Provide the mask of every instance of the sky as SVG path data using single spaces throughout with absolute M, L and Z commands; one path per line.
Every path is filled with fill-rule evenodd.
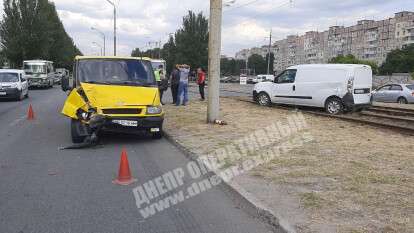
M 322 31 L 333 25 L 340 25 L 349 26 L 355 24 L 357 20 L 366 19 L 373 19 L 378 20 L 391 17 L 397 12 L 405 10 L 414 12 L 414 0 L 408 0 L 273 0 L 236 0 L 231 4 L 226 4 L 234 0 L 223 0 L 225 6 L 223 12 L 222 43 L 222 54 L 232 56 L 241 49 L 268 44 L 270 30 L 273 29 L 273 40 L 279 40 L 291 34 L 302 34 L 307 31 L 314 30 Z M 113 0 L 117 8 L 117 35 L 118 41 L 117 45 L 118 55 L 129 55 L 134 48 L 147 49 L 154 46 L 151 42 L 159 41 L 166 42 L 170 33 L 174 33 L 181 26 L 182 18 L 190 10 L 197 12 L 203 12 L 208 18 L 209 10 L 209 0 Z M 93 42 L 103 45 L 103 40 L 97 32 L 90 30 L 94 27 L 102 31 L 106 36 L 107 54 L 113 54 L 113 7 L 105 0 L 52 0 L 55 4 L 59 15 L 67 31 L 84 54 L 97 54 L 101 50 Z

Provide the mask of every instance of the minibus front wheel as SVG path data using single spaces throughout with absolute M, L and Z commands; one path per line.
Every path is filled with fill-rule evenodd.
M 72 119 L 71 122 L 71 134 L 72 142 L 75 143 L 80 143 L 84 142 L 84 141 L 87 136 L 87 131 L 86 126 L 82 124 L 79 120 Z

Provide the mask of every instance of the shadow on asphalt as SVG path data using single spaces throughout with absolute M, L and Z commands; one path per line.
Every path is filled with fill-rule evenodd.
M 122 144 L 123 145 L 130 145 L 140 143 L 145 143 L 153 141 L 159 141 L 155 139 L 152 139 L 151 135 L 145 134 L 144 133 L 140 134 L 130 134 L 120 133 L 104 132 L 100 134 L 99 139 L 99 144 L 103 146 L 116 145 Z

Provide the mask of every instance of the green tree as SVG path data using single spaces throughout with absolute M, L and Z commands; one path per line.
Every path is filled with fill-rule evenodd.
M 55 6 L 47 0 L 4 0 L 4 16 L 0 23 L 0 44 L 5 56 L 10 62 L 12 67 L 21 67 L 23 60 L 32 59 L 43 59 L 52 60 L 57 66 L 61 66 L 67 68 L 71 68 L 74 55 L 82 54 L 74 44 L 72 40 L 67 34 L 56 12 Z
M 186 15 L 183 19 L 182 27 L 175 32 L 174 36 L 170 36 L 168 42 L 164 44 L 160 52 L 158 48 L 149 50 L 143 52 L 136 48 L 131 53 L 132 56 L 143 56 L 155 58 L 156 56 L 158 59 L 158 54 L 161 53 L 161 58 L 167 61 L 167 72 L 171 72 L 171 71 L 175 64 L 189 64 L 193 70 L 199 67 L 207 68 L 208 64 L 208 19 L 201 13 L 197 14 L 189 10 L 188 15 Z
M 240 75 L 241 68 L 242 69 L 243 69 L 245 65 L 245 61 L 243 60 L 238 60 L 231 58 L 232 59 L 226 58 L 222 58 L 221 61 L 221 73 L 224 75 Z
M 248 59 L 249 69 L 253 69 L 254 73 L 257 74 L 265 74 L 267 71 L 267 63 L 265 59 L 261 56 L 257 54 L 252 54 Z
M 163 58 L 166 60 L 167 65 L 166 69 L 169 74 L 172 70 L 175 64 L 176 58 L 177 60 L 176 53 L 176 47 L 175 43 L 174 38 L 171 34 L 168 41 L 163 47 L 161 53 Z
M 142 53 L 140 49 L 139 48 L 135 48 L 131 53 L 131 56 L 134 57 L 141 57 L 142 55 Z
M 404 48 L 391 51 L 387 56 L 386 60 L 382 65 L 380 68 L 380 73 L 382 74 L 403 73 L 410 73 L 414 72 L 414 43 L 413 45 L 405 46 Z
M 329 63 L 338 64 L 362 64 L 371 66 L 372 70 L 374 74 L 378 74 L 378 65 L 374 62 L 373 61 L 361 60 L 357 59 L 354 55 L 350 54 L 345 56 L 341 55 L 340 55 L 329 60 Z
M 183 18 L 183 23 L 182 27 L 175 34 L 175 44 L 174 48 L 175 56 L 174 63 L 182 63 L 189 64 L 193 69 L 200 66 L 206 68 L 208 65 L 208 21 L 206 17 L 201 13 L 196 14 L 190 10 L 188 15 Z

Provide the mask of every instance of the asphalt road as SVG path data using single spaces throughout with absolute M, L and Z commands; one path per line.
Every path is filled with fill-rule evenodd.
M 144 220 L 136 205 L 132 190 L 135 187 L 178 167 L 184 167 L 189 161 L 181 152 L 166 140 L 154 140 L 141 136 L 106 135 L 103 139 L 103 146 L 89 149 L 60 151 L 59 147 L 70 144 L 69 121 L 59 113 L 66 96 L 59 88 L 46 90 L 31 90 L 29 99 L 20 102 L 0 101 L 0 233 L 16 232 L 112 232 L 116 233 L 129 232 L 271 232 L 273 228 L 245 212 L 243 202 L 226 191 L 220 185 L 200 194 Z M 127 150 L 132 173 L 138 182 L 129 186 L 118 186 L 111 183 L 116 176 L 119 164 L 120 152 L 123 147 Z M 26 115 L 29 102 L 33 105 L 36 120 L 27 122 Z M 184 176 L 184 184 L 191 184 L 192 180 Z

